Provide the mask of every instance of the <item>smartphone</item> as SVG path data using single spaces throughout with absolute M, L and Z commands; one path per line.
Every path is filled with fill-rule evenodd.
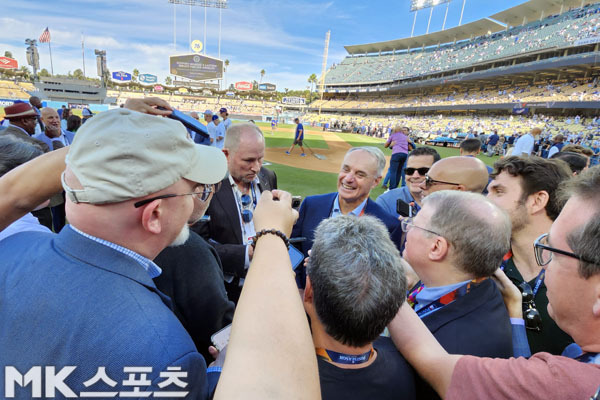
M 398 199 L 396 203 L 396 210 L 399 215 L 403 217 L 413 217 L 412 212 L 410 204 L 407 203 L 401 199 Z
M 298 210 L 300 206 L 302 201 L 302 197 L 300 196 L 292 196 L 292 208 L 296 210 Z
M 220 352 L 226 347 L 229 341 L 231 330 L 231 323 L 229 325 L 223 328 L 211 336 L 211 341 L 216 349 Z
M 180 110 L 173 109 L 172 113 L 168 117 L 172 119 L 176 120 L 180 122 L 187 128 L 203 136 L 204 137 L 208 138 L 209 136 L 206 126 L 201 123 L 197 120 L 179 111 Z M 157 107 L 162 110 L 167 110 L 162 107 Z
M 288 250 L 289 255 L 292 266 L 292 268 L 294 271 L 303 263 L 304 259 L 304 254 L 297 249 L 293 246 L 290 246 Z

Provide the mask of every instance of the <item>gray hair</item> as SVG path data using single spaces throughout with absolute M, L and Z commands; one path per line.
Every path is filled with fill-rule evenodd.
M 567 243 L 575 253 L 591 261 L 596 261 L 592 263 L 580 260 L 578 269 L 579 275 L 586 279 L 596 274 L 600 273 L 600 167 L 595 166 L 584 171 L 576 177 L 566 181 L 561 190 L 560 195 L 563 201 L 567 201 L 569 197 L 577 197 L 594 205 L 596 209 L 594 215 L 590 215 L 588 222 L 584 225 L 575 229 L 567 234 Z
M 468 192 L 443 190 L 433 193 L 424 198 L 423 204 L 433 206 L 435 210 L 431 216 L 430 223 L 427 228 L 437 233 L 445 238 L 453 249 L 454 259 L 456 267 L 476 278 L 491 276 L 500 265 L 504 255 L 510 250 L 511 224 L 508 215 L 481 194 Z
M 360 147 L 354 147 L 348 150 L 346 154 L 347 155 L 355 151 L 361 150 L 366 152 L 373 156 L 377 164 L 376 173 L 376 178 L 381 177 L 386 164 L 384 153 L 379 148 L 372 146 L 362 146 Z
M 407 285 L 404 269 L 405 262 L 392 242 L 387 229 L 379 219 L 369 216 L 358 217 L 352 216 L 340 216 L 323 220 L 316 229 L 314 243 L 307 267 L 307 271 L 313 290 L 316 313 L 328 334 L 341 343 L 355 347 L 363 346 L 375 340 L 394 317 L 405 300 Z
M 254 132 L 259 139 L 264 143 L 264 137 L 262 132 L 258 126 L 254 124 L 250 123 L 238 123 L 232 125 L 227 131 L 225 136 L 224 143 L 223 147 L 227 149 L 231 152 L 235 152 L 237 149 L 241 140 L 241 137 L 244 132 Z
M 44 153 L 40 147 L 20 140 L 12 135 L 0 135 L 0 177 L 4 175 L 11 170 L 22 164 L 23 164 Z

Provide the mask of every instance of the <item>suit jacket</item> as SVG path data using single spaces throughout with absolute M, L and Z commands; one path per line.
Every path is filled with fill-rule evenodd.
M 158 384 L 165 380 L 158 375 L 170 366 L 178 366 L 188 373 L 186 390 L 191 399 L 208 398 L 208 392 L 205 361 L 197 351 L 192 340 L 169 307 L 170 299 L 159 292 L 145 269 L 134 259 L 109 247 L 82 236 L 67 225 L 59 234 L 28 232 L 16 234 L 0 242 L 0 305 L 0 344 L 2 364 L 15 367 L 23 374 L 34 366 L 56 366 L 58 372 L 64 365 L 77 367 L 64 381 L 75 393 L 105 389 L 105 385 L 85 387 L 82 383 L 96 375 L 100 366 L 106 367 L 106 375 L 119 383 L 111 390 L 131 392 L 133 388 L 121 384 L 129 376 L 123 371 L 124 366 L 151 367 L 153 372 L 147 374 L 149 385 L 142 385 L 141 391 L 165 391 L 171 388 L 159 389 Z M 16 387 L 16 399 L 30 399 L 32 395 L 30 384 L 27 388 Z M 5 393 L 5 379 L 0 379 L 0 393 Z
M 495 284 L 490 278 L 473 287 L 466 295 L 422 318 L 422 320 L 445 350 L 452 354 L 472 355 L 480 357 L 503 358 L 509 358 L 513 356 L 512 335 L 510 320 L 500 292 Z M 418 398 L 439 399 L 434 390 L 422 380 L 418 380 L 417 388 Z
M 55 150 L 53 145 L 53 139 L 52 139 L 47 136 L 44 132 L 43 132 L 33 136 L 33 138 L 40 141 L 45 143 L 48 147 L 50 151 Z M 72 132 L 64 130 L 62 130 L 63 135 L 64 133 L 65 138 L 66 146 L 70 145 L 72 142 L 74 138 L 75 134 Z M 55 138 L 54 140 L 58 140 L 58 138 Z
M 207 243 L 204 239 L 194 232 L 190 232 L 190 237 L 183 245 L 165 248 L 153 261 L 162 268 L 162 275 L 153 279 L 158 289 L 172 299 L 174 312 L 192 338 L 198 350 L 208 362 L 213 361 L 207 349 L 211 344 L 211 335 L 231 323 L 235 306 L 227 297 L 221 263 L 215 249 Z
M 0 131 L 0 134 L 5 135 L 11 135 L 21 140 L 34 145 L 40 148 L 45 152 L 49 152 L 49 146 L 45 143 L 41 141 L 36 139 L 29 135 L 23 130 L 13 125 L 9 125 L 5 130 Z
M 225 285 L 230 298 L 236 303 L 239 296 L 239 278 L 244 278 L 246 274 L 245 261 L 246 247 L 243 243 L 241 224 L 238 206 L 227 176 L 222 182 L 221 188 L 213 197 L 205 215 L 210 216 L 210 221 L 201 221 L 192 228 L 215 247 L 223 266 L 225 277 L 234 277 L 233 281 L 229 282 Z M 277 189 L 277 179 L 275 173 L 263 167 L 258 174 L 259 183 L 257 188 L 261 191 Z
M 305 257 L 308 257 L 308 251 L 313 247 L 314 232 L 320 222 L 325 219 L 329 218 L 338 192 L 333 193 L 311 196 L 306 197 L 302 203 L 299 212 L 299 217 L 294 226 L 291 237 L 306 237 L 305 241 L 299 243 L 296 247 L 303 252 Z M 374 201 L 369 198 L 365 207 L 365 214 L 379 218 L 387 226 L 391 239 L 400 250 L 402 234 L 399 221 L 393 216 L 389 214 L 384 210 Z M 305 284 L 305 270 L 304 266 L 299 266 L 296 270 L 296 280 L 299 288 L 304 288 Z

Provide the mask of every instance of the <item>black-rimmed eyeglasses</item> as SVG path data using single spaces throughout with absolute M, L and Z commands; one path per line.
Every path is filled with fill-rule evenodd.
M 548 234 L 546 233 L 537 238 L 534 243 L 534 251 L 537 264 L 542 267 L 548 265 L 552 259 L 553 253 L 557 253 L 563 255 L 583 261 L 591 264 L 595 264 L 598 262 L 589 260 L 577 254 L 563 250 L 552 247 L 548 245 Z
M 139 201 L 134 203 L 134 207 L 138 208 L 150 203 L 155 200 L 164 199 L 182 196 L 193 196 L 202 201 L 206 201 L 209 197 L 211 193 L 215 193 L 220 189 L 221 182 L 215 184 L 203 185 L 203 189 L 194 192 L 181 194 L 168 194 L 162 195 Z
M 428 188 L 433 185 L 436 184 L 443 184 L 459 186 L 460 185 L 459 183 L 455 183 L 437 180 L 430 178 L 430 176 L 429 175 L 425 175 L 425 186 Z
M 433 234 L 439 236 L 443 236 L 431 230 L 418 226 L 413 223 L 413 218 L 403 218 L 401 222 L 401 227 L 402 231 L 406 233 L 408 232 L 413 228 L 417 228 L 422 230 Z

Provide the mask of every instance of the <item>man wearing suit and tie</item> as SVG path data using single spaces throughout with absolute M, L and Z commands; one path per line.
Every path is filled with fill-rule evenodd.
M 299 211 L 299 216 L 292 233 L 292 237 L 305 237 L 306 239 L 299 247 L 306 257 L 313 244 L 314 234 L 315 229 L 322 220 L 332 217 L 351 214 L 356 216 L 369 215 L 379 218 L 386 226 L 391 236 L 392 241 L 400 248 L 402 232 L 397 219 L 389 214 L 374 201 L 369 198 L 370 191 L 380 183 L 386 162 L 383 152 L 376 147 L 367 146 L 351 148 L 345 155 L 338 178 L 337 187 L 337 192 L 307 197 L 302 204 Z M 296 280 L 299 288 L 305 288 L 305 267 L 299 267 L 296 271 Z
M 216 192 L 206 213 L 210 217 L 210 221 L 201 221 L 193 228 L 212 244 L 216 249 L 222 262 L 226 288 L 229 299 L 237 303 L 246 274 L 253 255 L 253 250 L 249 243 L 255 234 L 253 219 L 253 213 L 262 191 L 277 189 L 277 181 L 275 173 L 262 167 L 265 149 L 264 135 L 256 125 L 249 123 L 239 123 L 231 126 L 227 131 L 223 151 L 227 159 L 229 176 L 222 181 L 220 189 Z

